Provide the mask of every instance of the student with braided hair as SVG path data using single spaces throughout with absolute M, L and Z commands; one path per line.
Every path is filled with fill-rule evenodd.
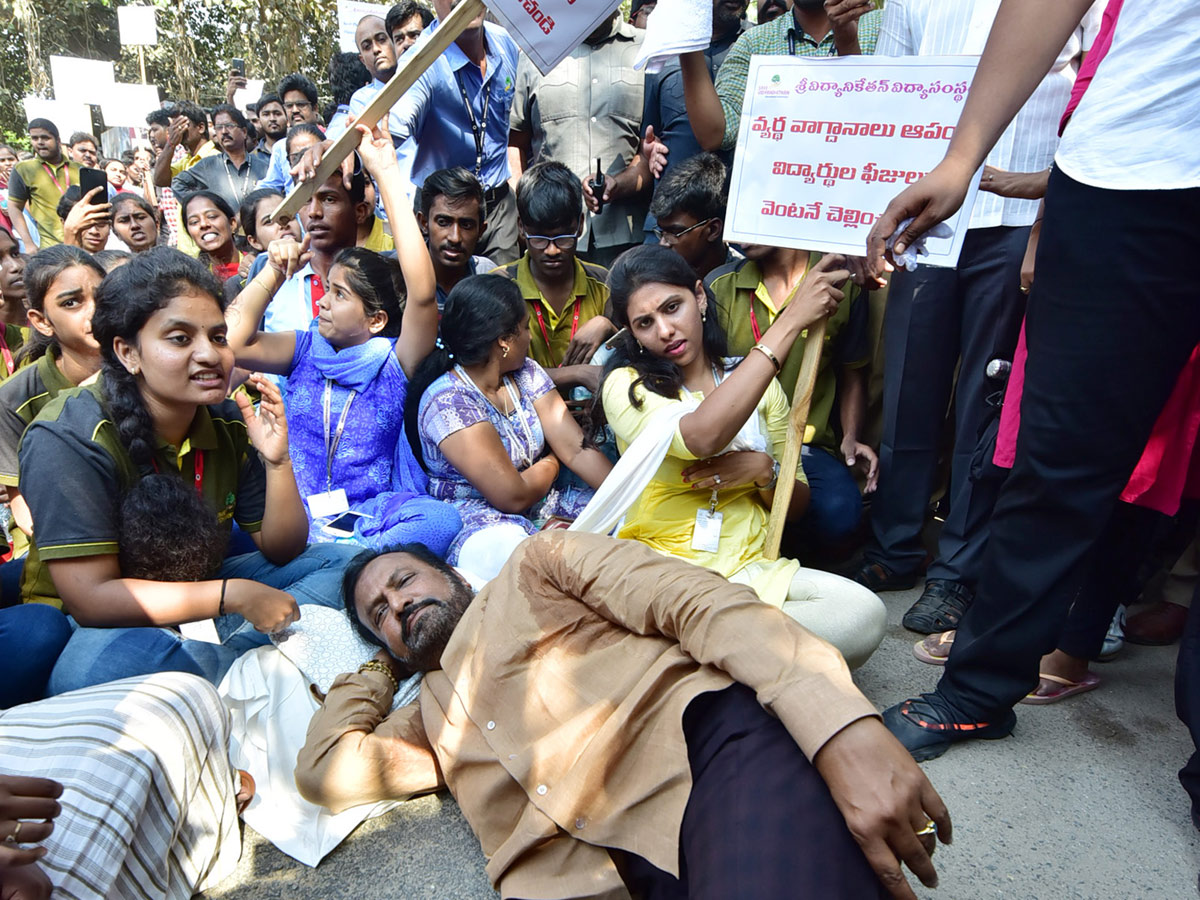
M 279 390 L 260 376 L 251 379 L 263 398 L 257 411 L 244 393 L 235 402 L 225 399 L 234 358 L 227 344 L 221 287 L 202 264 L 170 248 L 154 248 L 108 275 L 97 292 L 92 327 L 104 363 L 97 383 L 60 393 L 28 428 L 19 447 L 20 482 L 36 528 L 22 583 L 22 599 L 61 606 L 78 626 L 50 677 L 50 695 L 132 675 L 185 670 L 217 684 L 236 657 L 298 619 L 305 603 L 336 603 L 341 574 L 352 553 L 331 544 L 306 549 L 307 522 L 287 451 L 287 426 Z M 139 531 L 122 522 L 122 510 L 147 508 L 128 499 L 138 490 L 150 490 L 160 508 L 193 503 L 192 521 L 213 519 L 227 540 L 234 520 L 253 537 L 257 552 L 221 559 L 223 547 L 214 552 L 207 527 L 180 525 L 176 539 L 208 563 L 181 577 L 178 566 L 166 572 L 122 543 Z M 219 644 L 183 638 L 177 626 L 214 618 Z

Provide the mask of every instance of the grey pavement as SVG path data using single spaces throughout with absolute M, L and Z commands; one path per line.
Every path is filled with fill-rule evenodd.
M 916 886 L 919 898 L 1054 900 L 1197 898 L 1198 834 L 1190 823 L 1187 799 L 1175 777 L 1191 750 L 1190 739 L 1174 715 L 1172 682 L 1176 649 L 1128 646 L 1114 662 L 1093 665 L 1104 681 L 1099 689 L 1048 707 L 1018 707 L 1019 723 L 1011 738 L 958 747 L 924 767 L 952 812 L 955 841 L 934 855 L 942 880 L 937 891 Z M 432 898 L 487 900 L 497 897 L 487 883 L 481 851 L 451 797 L 447 794 L 410 801 L 385 816 L 366 822 L 314 870 L 294 862 L 247 828 L 238 873 L 204 896 L 213 900 Z M 933 687 L 941 671 L 914 660 L 910 648 L 917 637 L 899 627 L 900 618 L 920 592 L 884 593 L 892 626 L 880 649 L 856 675 L 862 689 L 880 708 Z

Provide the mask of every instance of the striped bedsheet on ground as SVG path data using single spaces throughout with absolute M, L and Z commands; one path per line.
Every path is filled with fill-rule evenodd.
M 41 864 L 55 887 L 54 896 L 82 900 L 97 898 L 186 898 L 231 874 L 241 853 L 233 776 L 228 757 L 228 716 L 214 688 L 204 680 L 184 673 L 162 673 L 107 683 L 0 712 L 0 773 L 46 777 L 63 783 L 62 809 Z

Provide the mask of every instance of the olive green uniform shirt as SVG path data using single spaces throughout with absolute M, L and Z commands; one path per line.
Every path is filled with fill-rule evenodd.
M 43 248 L 62 243 L 64 239 L 63 223 L 58 217 L 57 206 L 69 185 L 80 185 L 79 166 L 74 162 L 68 161 L 64 153 L 63 160 L 56 166 L 39 159 L 32 159 L 19 162 L 13 168 L 9 182 L 9 200 L 24 201 L 25 207 L 37 224 L 39 247 Z
M 842 288 L 846 295 L 835 314 L 827 321 L 824 342 L 803 442 L 831 449 L 837 448 L 830 420 L 837 390 L 837 369 L 841 366 L 861 367 L 869 362 L 869 348 L 866 344 L 866 304 L 859 297 L 860 289 L 849 280 Z M 758 264 L 750 260 L 743 260 L 717 268 L 705 280 L 715 296 L 719 321 L 727 336 L 730 356 L 746 356 L 758 340 L 753 330 L 756 319 L 761 334 L 766 332 L 778 313 L 764 285 Z M 795 342 L 786 358 L 780 360 L 782 366 L 778 379 L 791 402 L 807 338 L 807 328 Z M 810 254 L 808 272 L 822 256 L 815 252 Z
M 35 532 L 21 583 L 23 601 L 63 606 L 45 562 L 52 560 L 117 554 L 119 538 L 119 513 L 124 496 L 142 475 L 135 466 L 105 408 L 102 381 L 62 392 L 47 404 L 25 432 L 19 447 L 20 487 L 31 512 Z M 264 467 L 249 439 L 242 416 L 232 399 L 219 404 L 199 407 L 188 434 L 178 448 L 160 441 L 154 453 L 154 468 L 159 472 L 175 471 L 197 487 L 224 527 L 231 530 L 233 519 L 247 532 L 261 531 L 266 484 Z
M 529 309 L 530 344 L 528 355 L 546 370 L 560 366 L 574 332 L 596 316 L 605 315 L 609 294 L 606 282 L 607 269 L 575 259 L 575 278 L 572 290 L 573 299 L 565 305 L 561 313 L 556 312 L 542 294 L 533 277 L 528 252 L 520 259 L 493 272 L 515 281 Z M 574 322 L 577 304 L 579 311 L 578 323 Z M 540 322 L 537 313 L 540 307 L 543 317 Z

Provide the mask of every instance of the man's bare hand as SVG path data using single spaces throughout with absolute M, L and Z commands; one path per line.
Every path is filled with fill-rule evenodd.
M 826 13 L 834 30 L 856 27 L 856 23 L 861 16 L 875 8 L 872 0 L 826 0 L 824 5 Z
M 226 85 L 226 102 L 233 105 L 234 99 L 234 95 L 236 91 L 247 87 L 247 80 L 244 75 L 235 70 L 231 70 Z
M 290 170 L 294 182 L 298 184 L 311 180 L 315 177 L 324 156 L 332 146 L 334 142 L 330 140 L 326 140 L 309 148 Z M 348 191 L 351 187 L 356 161 L 354 153 L 350 153 L 343 160 L 340 167 L 343 175 L 343 183 Z
M 590 213 L 595 214 L 599 212 L 601 203 L 610 203 L 616 191 L 617 183 L 614 177 L 605 173 L 604 178 L 604 187 L 599 198 L 595 194 L 591 184 L 593 176 L 589 175 L 581 179 L 585 205 Z
M 824 779 L 850 831 L 883 885 L 898 900 L 917 900 L 901 868 L 901 861 L 928 887 L 937 887 L 938 878 L 927 848 L 918 834 L 931 819 L 936 827 L 937 838 L 948 845 L 952 838 L 952 823 L 946 806 L 910 755 L 877 718 L 862 718 L 843 728 L 820 749 L 813 762 Z
M 641 147 L 641 153 L 646 160 L 655 179 L 660 178 L 666 166 L 669 153 L 669 147 L 659 139 L 655 133 L 652 124 L 646 128 Z

